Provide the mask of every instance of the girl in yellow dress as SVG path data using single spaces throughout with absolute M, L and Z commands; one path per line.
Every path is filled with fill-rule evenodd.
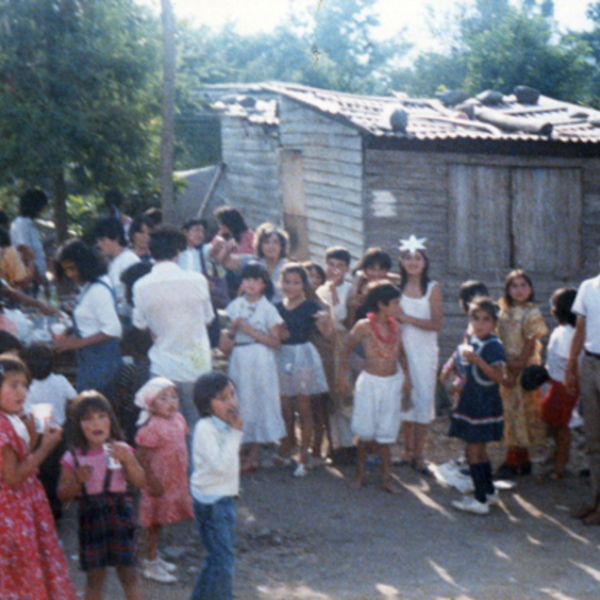
M 543 443 L 545 435 L 544 426 L 540 418 L 540 390 L 528 392 L 521 387 L 520 379 L 523 369 L 530 365 L 541 364 L 541 338 L 548 334 L 548 330 L 540 311 L 534 302 L 534 292 L 531 278 L 524 270 L 513 270 L 505 280 L 503 297 L 500 301 L 499 335 L 507 356 L 507 375 L 501 389 L 505 421 L 504 432 L 504 442 L 507 447 L 507 452 L 505 460 L 498 470 L 497 476 L 501 478 L 531 474 L 531 464 L 528 448 Z

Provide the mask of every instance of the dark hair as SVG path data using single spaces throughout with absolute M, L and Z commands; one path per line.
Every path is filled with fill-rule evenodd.
M 300 277 L 302 281 L 305 296 L 307 297 L 311 294 L 310 282 L 309 284 L 308 274 L 306 270 L 301 263 L 295 262 L 290 262 L 283 267 L 280 272 L 280 278 L 283 282 L 284 277 L 291 273 L 297 273 Z
M 464 312 L 468 314 L 469 304 L 476 296 L 489 296 L 489 292 L 485 284 L 479 281 L 473 280 L 468 280 L 460 285 L 458 293 L 459 302 Z
M 113 213 L 115 208 L 118 211 L 124 203 L 124 198 L 122 193 L 118 190 L 111 189 L 107 191 L 104 196 L 104 203 Z
M 425 260 L 425 266 L 420 278 L 420 287 L 423 294 L 426 294 L 429 281 L 428 270 L 429 272 L 429 260 L 425 250 L 417 250 Z M 403 257 L 410 252 L 408 251 L 404 251 L 400 253 L 399 261 L 400 281 L 400 290 L 403 291 L 408 281 L 408 275 L 402 264 Z
M 577 315 L 571 310 L 578 291 L 573 288 L 560 288 L 553 293 L 550 301 L 552 312 L 560 325 L 568 324 L 575 327 L 577 318 Z
M 200 417 L 202 418 L 211 416 L 212 412 L 211 401 L 233 381 L 228 376 L 221 372 L 217 371 L 213 371 L 201 376 L 196 382 L 194 386 L 194 393 L 193 398 Z
M 124 226 L 119 218 L 112 216 L 100 219 L 94 224 L 93 235 L 94 239 L 106 238 L 118 242 L 120 246 L 125 247 L 127 244 Z
M 161 224 L 163 220 L 163 215 L 161 209 L 157 207 L 151 207 L 146 210 L 143 215 L 152 222 L 154 227 L 155 227 Z
M 521 373 L 520 381 L 519 382 L 522 388 L 526 391 L 533 391 L 538 388 L 551 379 L 547 369 L 541 365 L 530 365 L 524 369 Z
M 401 296 L 400 290 L 388 280 L 380 280 L 380 281 L 369 283 L 366 289 L 366 297 L 363 305 L 368 313 L 369 312 L 378 313 L 380 309 L 379 307 L 379 303 L 383 303 L 386 307 L 393 300 Z
M 186 248 L 186 242 L 184 234 L 179 230 L 173 227 L 168 226 L 164 226 L 153 231 L 150 240 L 150 253 L 155 260 L 169 260 L 174 258 L 180 252 Z
M 87 390 L 79 394 L 73 401 L 69 414 L 71 433 L 71 441 L 73 446 L 81 450 L 86 454 L 89 449 L 88 442 L 81 426 L 81 421 L 92 413 L 107 413 L 110 420 L 110 427 L 109 440 L 118 441 L 122 441 L 125 439 L 116 416 L 110 403 L 105 396 L 95 390 Z
M 363 255 L 356 269 L 360 269 L 365 270 L 376 265 L 387 271 L 391 270 L 392 264 L 392 260 L 389 254 L 380 248 L 369 248 Z
M 0 227 L 4 228 L 8 230 L 10 226 L 10 219 L 6 211 L 0 209 Z
M 351 256 L 349 252 L 346 248 L 339 246 L 335 246 L 327 249 L 325 253 L 325 261 L 332 259 L 340 260 L 344 262 L 349 266 L 351 261 Z
M 48 196 L 40 189 L 31 189 L 26 191 L 20 196 L 19 205 L 19 214 L 24 217 L 35 218 L 45 207 L 48 203 Z
M 469 305 L 468 315 L 471 316 L 476 312 L 481 311 L 486 313 L 492 317 L 494 321 L 498 320 L 499 307 L 495 301 L 492 298 L 483 296 L 478 296 L 473 298 Z
M 278 239 L 281 247 L 279 259 L 285 258 L 287 254 L 287 250 L 289 239 L 288 234 L 284 231 L 276 227 L 270 223 L 264 223 L 259 226 L 255 233 L 254 244 L 256 255 L 260 258 L 264 258 L 264 254 L 262 248 L 262 244 L 274 234 Z
M 260 279 L 265 283 L 264 293 L 265 297 L 270 300 L 274 292 L 274 287 L 268 271 L 265 267 L 256 261 L 249 261 L 243 268 L 240 274 L 240 280 L 249 279 Z
M 141 232 L 143 226 L 146 225 L 151 232 L 154 228 L 154 223 L 151 219 L 144 215 L 138 215 L 133 219 L 129 228 L 129 238 L 133 243 L 133 235 Z
M 21 352 L 23 348 L 22 342 L 14 335 L 4 330 L 0 330 L 0 355 L 1 355 L 7 352 L 14 351 Z
M 45 380 L 51 374 L 53 365 L 53 350 L 48 344 L 41 342 L 32 342 L 21 351 L 21 357 L 27 366 L 33 379 L 40 380 Z
M 120 278 L 121 282 L 125 285 L 125 297 L 129 305 L 133 306 L 133 286 L 137 280 L 146 275 L 152 270 L 152 265 L 146 261 L 140 261 L 131 265 L 121 273 Z
M 0 248 L 3 248 L 11 246 L 11 238 L 9 233 L 8 230 L 3 227 L 0 227 Z
M 0 387 L 4 380 L 4 376 L 11 373 L 22 373 L 26 376 L 28 384 L 31 382 L 31 375 L 25 363 L 19 358 L 6 354 L 0 353 Z
M 183 230 L 186 232 L 193 227 L 200 225 L 204 228 L 204 229 L 206 233 L 207 227 L 207 222 L 205 219 L 195 218 L 191 218 L 193 219 L 188 219 L 183 225 Z
M 249 229 L 242 214 L 238 209 L 230 206 L 221 206 L 215 210 L 213 214 L 217 221 L 230 229 L 237 243 L 241 240 L 241 235 Z
M 56 261 L 57 263 L 56 267 L 57 277 L 61 279 L 65 277 L 62 263 L 66 261 L 71 261 L 76 267 L 78 271 L 79 277 L 83 282 L 94 282 L 102 276 L 106 274 L 107 270 L 106 265 L 96 250 L 88 245 L 79 238 L 74 238 L 64 243 L 58 250 Z
M 321 279 L 323 285 L 326 281 L 326 274 L 324 270 L 321 265 L 314 261 L 306 261 L 301 264 L 309 274 L 310 271 L 315 271 Z
M 504 284 L 503 299 L 507 306 L 513 306 L 514 302 L 509 294 L 509 289 L 514 280 L 518 278 L 522 278 L 526 281 L 529 286 L 531 290 L 531 294 L 527 300 L 527 302 L 534 302 L 535 298 L 533 285 L 531 277 L 522 269 L 515 269 L 509 273 L 505 280 Z

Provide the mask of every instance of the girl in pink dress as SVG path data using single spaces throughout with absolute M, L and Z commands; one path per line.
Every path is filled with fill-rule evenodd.
M 25 423 L 20 417 L 26 397 L 29 383 L 29 374 L 25 365 L 17 359 L 3 355 L 0 359 L 0 596 L 3 600 L 76 600 L 77 596 L 63 552 L 57 539 L 53 517 L 44 490 L 36 476 L 38 468 L 61 439 L 62 431 L 60 427 L 45 427 L 40 445 L 31 453 L 30 448 L 35 447 L 38 435 L 30 420 Z
M 146 483 L 142 489 L 139 511 L 139 522 L 146 530 L 145 558 L 143 573 L 144 577 L 163 583 L 171 583 L 178 580 L 173 573 L 177 566 L 167 562 L 158 556 L 157 549 L 162 526 L 194 518 L 187 477 L 188 457 L 186 435 L 189 431 L 185 420 L 179 411 L 179 403 L 175 383 L 163 377 L 155 377 L 145 384 L 136 395 L 134 403 L 142 409 L 138 422 L 141 426 L 135 438 L 138 449 L 139 460 L 146 472 Z

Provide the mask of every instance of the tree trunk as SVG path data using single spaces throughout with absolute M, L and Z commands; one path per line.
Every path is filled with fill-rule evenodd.
M 56 238 L 56 243 L 57 247 L 67 239 L 68 231 L 67 194 L 67 184 L 64 175 L 64 171 L 61 169 L 55 173 L 53 178 L 54 196 L 54 218 Z
M 163 44 L 163 63 L 162 114 L 163 122 L 161 142 L 161 189 L 162 209 L 166 219 L 174 213 L 174 190 L 173 181 L 174 159 L 174 132 L 175 88 L 175 16 L 171 0 L 161 0 L 162 10 Z

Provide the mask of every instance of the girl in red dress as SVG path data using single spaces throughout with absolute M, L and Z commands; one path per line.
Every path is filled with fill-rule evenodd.
M 163 377 L 155 377 L 145 384 L 136 394 L 135 404 L 142 409 L 138 422 L 141 426 L 135 438 L 138 450 L 138 458 L 146 473 L 146 482 L 142 490 L 139 508 L 139 522 L 146 530 L 145 556 L 143 573 L 144 577 L 163 583 L 171 583 L 178 580 L 174 574 L 177 565 L 164 561 L 158 554 L 157 549 L 162 526 L 194 518 L 187 474 L 188 466 L 188 454 L 186 442 L 186 436 L 189 431 L 185 419 L 179 411 L 179 403 L 175 383 Z
M 61 439 L 62 431 L 60 427 L 45 427 L 39 447 L 34 452 L 29 451 L 36 445 L 38 436 L 30 420 L 22 421 L 21 416 L 30 380 L 26 366 L 16 358 L 3 355 L 0 360 L 0 597 L 4 600 L 77 600 L 77 595 L 69 574 L 69 569 L 57 538 L 53 517 L 44 490 L 36 476 L 38 468 Z

